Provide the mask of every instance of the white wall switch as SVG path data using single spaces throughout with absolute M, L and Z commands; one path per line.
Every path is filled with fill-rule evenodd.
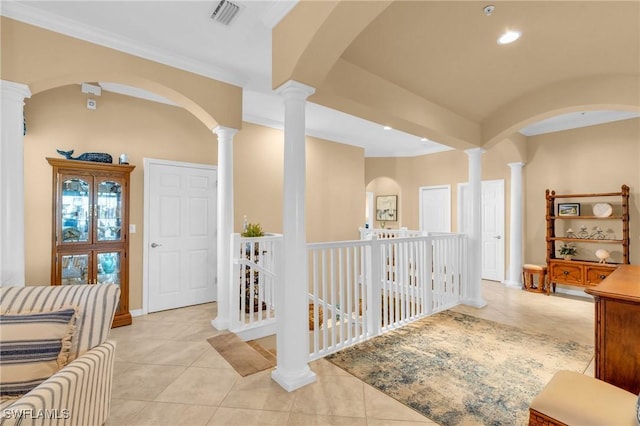
M 134 234 L 132 233 L 136 233 L 136 225 L 134 224 L 130 224 L 129 227 L 129 233 Z

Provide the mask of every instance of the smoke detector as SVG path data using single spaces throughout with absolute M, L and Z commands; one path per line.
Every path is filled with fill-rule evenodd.
M 240 10 L 240 5 L 237 4 L 228 0 L 220 0 L 211 16 L 213 20 L 224 25 L 229 25 L 234 18 Z
M 495 10 L 495 6 L 493 5 L 488 5 L 483 8 L 483 12 L 484 12 L 486 16 L 490 16 L 493 12 Z

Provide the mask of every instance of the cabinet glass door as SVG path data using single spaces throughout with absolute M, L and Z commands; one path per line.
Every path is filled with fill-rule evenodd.
M 61 285 L 88 284 L 89 270 L 89 254 L 68 254 L 60 256 L 60 266 L 61 270 L 59 275 L 61 278 Z
M 122 222 L 122 184 L 116 180 L 102 180 L 97 182 L 96 201 L 97 229 L 97 241 L 120 241 L 122 238 L 121 226 Z
M 97 253 L 97 284 L 116 284 L 120 285 L 121 281 L 121 260 L 122 253 L 119 251 L 115 251 L 111 252 L 101 252 Z
M 89 231 L 90 227 L 89 223 L 91 215 L 90 212 L 90 185 L 88 181 L 79 177 L 74 177 L 63 180 L 61 191 L 61 207 L 60 212 L 61 224 L 60 228 L 61 232 L 60 238 L 62 243 L 83 242 L 88 242 L 90 235 Z

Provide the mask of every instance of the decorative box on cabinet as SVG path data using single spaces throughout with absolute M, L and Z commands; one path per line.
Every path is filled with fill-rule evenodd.
M 614 271 L 621 264 L 629 264 L 629 187 L 623 184 L 620 192 L 610 193 L 595 193 L 558 195 L 554 191 L 546 190 L 546 211 L 547 233 L 546 237 L 547 251 L 547 261 L 549 272 L 549 280 L 555 292 L 556 284 L 586 287 L 597 285 Z M 556 258 L 558 248 L 561 243 L 568 244 L 587 244 L 593 246 L 594 250 L 600 247 L 607 246 L 621 251 L 621 262 L 615 263 L 601 263 L 590 260 L 567 260 Z M 584 208 L 579 216 L 561 216 L 557 214 L 559 202 L 562 198 L 566 201 L 585 200 L 594 205 L 606 201 L 614 204 L 611 215 L 605 216 L 588 215 Z M 599 228 L 601 223 L 608 228 L 616 228 L 619 238 L 607 238 L 604 233 L 597 235 L 592 229 L 584 235 L 575 232 L 569 236 L 562 236 L 557 234 L 557 225 L 561 222 L 571 223 L 570 227 L 586 226 L 587 223 Z
M 52 239 L 51 285 L 97 285 L 110 283 L 119 285 L 121 290 L 121 299 L 111 326 L 116 327 L 131 324 L 132 320 L 128 305 L 129 297 L 128 279 L 129 219 L 129 185 L 130 173 L 136 166 L 50 158 L 46 158 L 53 170 Z

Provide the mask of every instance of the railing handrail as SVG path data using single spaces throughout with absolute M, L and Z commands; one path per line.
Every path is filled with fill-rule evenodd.
M 256 242 L 265 241 L 278 240 L 283 238 L 282 234 L 269 233 L 265 233 L 265 235 L 260 237 L 242 237 L 241 234 L 235 234 L 240 236 L 240 241 L 243 242 Z
M 325 242 L 307 243 L 307 249 L 322 249 L 337 248 L 359 246 L 364 246 L 370 244 L 371 240 L 344 240 L 346 241 L 329 242 Z
M 433 234 L 417 236 L 400 237 L 389 239 L 376 239 L 379 243 L 384 244 L 398 243 L 420 241 L 426 241 L 438 239 L 449 239 L 458 238 L 467 235 L 462 233 L 433 233 Z M 339 248 L 370 245 L 373 239 L 368 239 L 366 240 L 350 240 L 333 242 L 329 242 L 307 243 L 307 249 L 324 249 Z

